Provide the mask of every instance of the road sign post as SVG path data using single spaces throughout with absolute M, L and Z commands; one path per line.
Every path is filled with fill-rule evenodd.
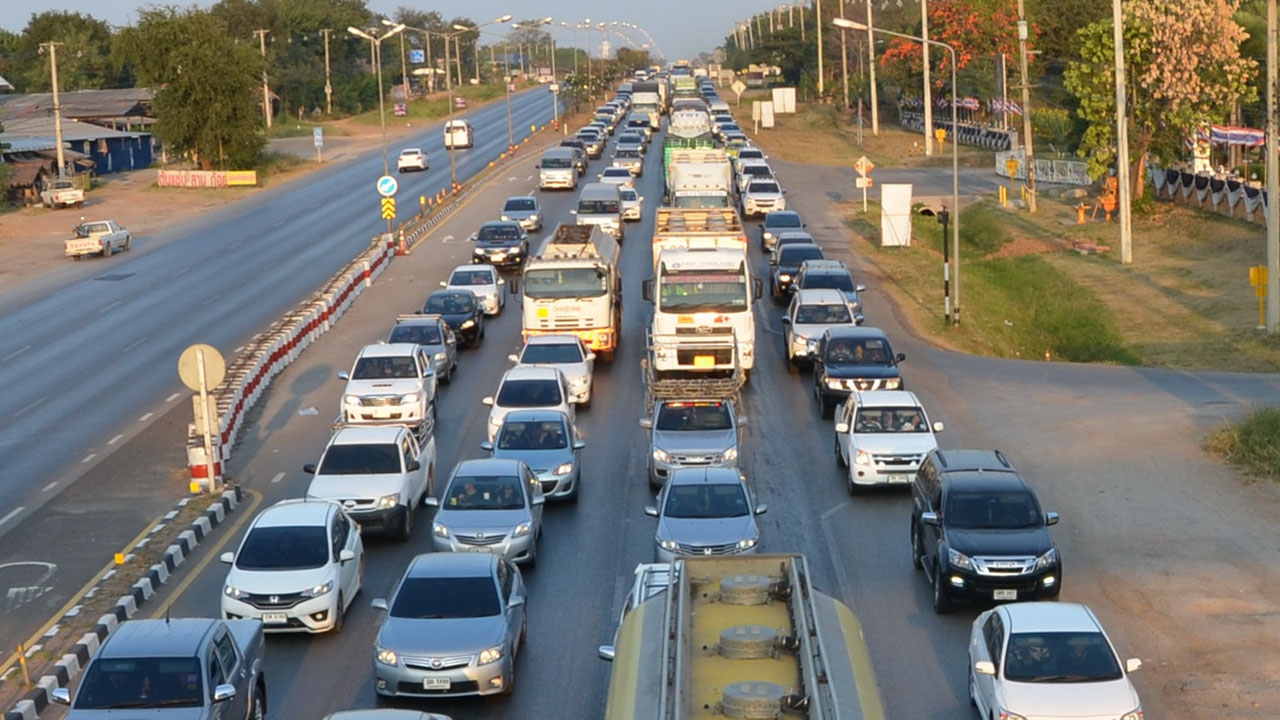
M 214 453 L 213 430 L 216 426 L 210 406 L 209 390 L 222 382 L 225 376 L 225 361 L 217 349 L 205 344 L 194 344 L 185 349 L 179 358 L 178 367 L 180 378 L 189 389 L 199 392 L 199 404 L 195 425 L 202 430 L 208 486 L 210 493 L 217 493 L 218 478 Z M 196 485 L 193 481 L 193 492 Z
M 863 205 L 864 213 L 868 211 L 868 199 L 867 188 L 872 187 L 873 181 L 869 174 L 874 168 L 874 164 L 865 156 L 861 156 L 854 162 L 854 169 L 861 176 L 855 179 L 855 187 L 862 189 Z
M 317 162 L 318 164 L 322 163 L 322 149 L 324 145 L 323 131 L 322 127 L 317 126 L 313 128 L 313 137 L 317 155 Z

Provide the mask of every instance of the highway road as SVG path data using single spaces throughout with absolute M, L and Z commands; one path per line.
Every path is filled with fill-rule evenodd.
M 374 182 L 382 172 L 381 154 L 340 164 L 155 236 L 134 238 L 133 252 L 104 262 L 94 259 L 75 263 L 0 299 L 0 402 L 0 535 L 61 491 L 82 472 L 147 427 L 149 422 L 177 402 L 187 401 L 174 369 L 180 351 L 194 342 L 206 342 L 230 357 L 235 349 L 318 288 L 383 229 Z M 465 114 L 478 128 L 476 148 L 456 152 L 458 177 L 465 180 L 484 168 L 507 147 L 507 104 L 499 100 Z M 406 218 L 417 210 L 419 194 L 431 195 L 449 184 L 449 159 L 437 124 L 404 142 L 426 148 L 431 156 L 430 172 L 401 175 L 400 214 Z M 545 88 L 512 95 L 511 106 L 516 142 L 529 135 L 530 125 L 549 122 L 552 110 Z
M 1020 362 L 965 356 L 935 349 L 914 337 L 876 287 L 869 261 L 855 254 L 826 194 L 843 186 L 819 170 L 776 162 L 789 197 L 832 257 L 847 259 L 873 287 L 865 296 L 869 324 L 886 328 L 907 359 L 903 375 L 946 429 L 940 440 L 947 447 L 1000 447 L 1036 486 L 1047 509 L 1063 513 L 1054 533 L 1065 560 L 1064 600 L 1089 602 L 1102 618 L 1123 656 L 1142 656 L 1148 667 L 1134 676 L 1149 717 L 1214 717 L 1199 701 L 1196 683 L 1218 683 L 1207 666 L 1186 662 L 1188 646 L 1206 657 L 1237 650 L 1213 647 L 1215 623 L 1256 622 L 1257 605 L 1225 605 L 1246 592 L 1276 601 L 1277 560 L 1269 516 L 1280 507 L 1274 487 L 1248 486 L 1200 451 L 1194 437 L 1255 403 L 1280 401 L 1280 379 L 1262 376 Z M 890 719 L 949 720 L 970 716 L 965 695 L 965 643 L 975 608 L 940 617 L 932 614 L 925 580 L 910 567 L 907 537 L 909 498 L 898 491 L 848 497 L 831 455 L 831 423 L 820 419 L 805 375 L 788 375 L 776 309 L 766 298 L 756 308 L 761 349 L 744 404 L 750 420 L 741 463 L 761 501 L 771 506 L 762 519 L 762 551 L 801 551 L 809 556 L 817 585 L 849 602 L 862 620 Z M 652 500 L 646 484 L 639 358 L 649 307 L 640 297 L 640 281 L 649 276 L 649 236 L 660 188 L 661 151 L 654 148 L 638 185 L 647 200 L 645 220 L 629 225 L 624 245 L 624 342 L 615 364 L 598 366 L 593 406 L 578 415 L 587 440 L 583 495 L 577 506 L 549 505 L 538 567 L 525 573 L 530 590 L 529 645 L 521 654 L 514 697 L 422 703 L 421 707 L 463 718 L 600 716 L 609 668 L 595 657 L 596 645 L 609 641 L 633 565 L 652 558 L 654 521 L 641 511 Z M 343 319 L 279 377 L 252 421 L 230 469 L 260 504 L 245 507 L 147 607 L 146 614 L 205 615 L 217 613 L 225 567 L 215 560 L 222 548 L 233 549 L 255 508 L 304 493 L 309 479 L 300 469 L 322 450 L 343 384 L 335 378 L 362 345 L 385 337 L 397 313 L 413 311 L 451 268 L 471 255 L 465 238 L 479 223 L 494 216 L 502 199 L 533 187 L 533 173 L 518 163 L 433 232 L 409 258 L 399 258 Z M 337 709 L 374 706 L 370 652 L 378 618 L 368 601 L 386 594 L 413 554 L 428 551 L 430 526 L 421 515 L 410 543 L 370 542 L 366 586 L 340 636 L 269 638 L 268 670 L 271 717 L 307 720 Z M 488 409 L 479 400 L 492 391 L 519 339 L 518 305 L 510 302 L 481 347 L 464 352 L 456 382 L 442 390 L 438 444 L 440 477 L 458 460 L 478 455 Z M 573 193 L 541 193 L 548 228 L 568 219 Z M 179 407 L 125 450 L 159 442 L 155 433 L 186 419 Z M 1267 654 L 1254 681 L 1264 684 L 1275 632 L 1257 629 L 1256 650 Z M 95 503 L 103 493 L 77 484 L 73 491 Z M 754 268 L 764 275 L 764 257 L 753 249 Z M 121 483 L 122 492 L 140 494 L 138 483 Z

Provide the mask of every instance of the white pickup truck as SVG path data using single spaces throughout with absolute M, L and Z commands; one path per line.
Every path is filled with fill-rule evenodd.
M 85 200 L 84 191 L 76 186 L 73 180 L 69 178 L 58 178 L 51 181 L 47 187 L 41 192 L 41 202 L 47 207 L 53 208 L 74 206 L 79 207 L 83 206 Z
M 106 220 L 102 221 L 83 222 L 75 228 L 73 238 L 64 241 L 64 254 L 77 260 L 87 255 L 101 255 L 108 258 L 117 251 L 127 251 L 131 249 L 131 232 L 119 226 L 115 221 Z

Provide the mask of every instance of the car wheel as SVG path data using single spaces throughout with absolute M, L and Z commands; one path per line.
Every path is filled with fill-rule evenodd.
M 434 495 L 435 480 L 434 479 L 434 466 L 429 471 L 426 489 L 419 501 L 419 505 L 425 507 L 426 505 L 426 499 Z
M 345 599 L 343 594 L 339 592 L 336 605 L 334 621 L 331 632 L 338 635 L 342 632 L 345 622 Z
M 401 521 L 399 524 L 399 530 L 397 534 L 397 539 L 403 542 L 405 542 L 411 539 L 413 523 L 413 509 L 409 507 L 404 507 L 402 514 Z
M 539 533 L 535 534 L 531 541 L 529 556 L 525 566 L 531 569 L 536 567 L 537 563 L 537 549 Z
M 854 482 L 851 470 L 848 477 L 848 491 L 851 496 L 863 495 L 867 490 L 866 486 L 859 485 Z
M 844 457 L 840 447 L 839 438 L 836 434 L 834 444 L 834 451 L 836 459 L 836 463 L 837 467 L 842 468 L 848 467 L 848 463 Z
M 590 408 L 591 404 L 592 398 L 589 393 L 586 398 L 579 405 L 579 407 L 585 410 Z
M 947 614 L 952 608 L 952 603 L 946 592 L 944 574 L 941 567 L 935 565 L 934 570 L 933 595 L 933 608 L 936 614 Z
M 578 477 L 575 481 L 574 487 L 570 494 L 566 497 L 566 501 L 572 504 L 577 504 L 579 499 L 582 480 L 582 475 L 580 470 Z
M 127 237 L 123 245 L 123 251 L 131 251 L 131 237 Z
M 923 569 L 923 552 L 917 527 L 913 519 L 911 526 L 911 536 L 910 540 L 911 550 L 911 556 L 913 568 L 919 570 Z
M 103 246 L 102 254 L 104 258 L 110 258 L 113 254 L 113 247 L 110 242 L 106 242 Z
M 252 720 L 265 720 L 266 712 L 263 688 L 260 686 L 255 689 L 250 716 Z
M 834 415 L 835 405 L 820 397 L 819 399 L 821 412 L 820 414 L 822 419 L 832 419 Z

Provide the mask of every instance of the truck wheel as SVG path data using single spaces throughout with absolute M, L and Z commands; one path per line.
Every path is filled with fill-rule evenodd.
M 910 540 L 912 565 L 914 569 L 923 569 L 923 551 L 917 527 L 913 521 L 911 525 L 911 536 Z
M 852 472 L 850 472 L 848 483 L 848 491 L 851 496 L 863 495 L 867 491 L 866 487 L 857 484 L 853 481 Z
M 407 541 L 411 539 L 413 523 L 413 508 L 404 507 L 402 517 L 397 534 L 396 535 L 397 539 L 403 542 Z
M 600 352 L 600 356 L 601 360 L 606 363 L 612 363 L 615 358 L 615 354 L 616 350 L 612 349 Z
M 105 258 L 110 258 L 113 253 L 113 247 L 110 242 L 106 242 L 103 246 L 102 255 Z

